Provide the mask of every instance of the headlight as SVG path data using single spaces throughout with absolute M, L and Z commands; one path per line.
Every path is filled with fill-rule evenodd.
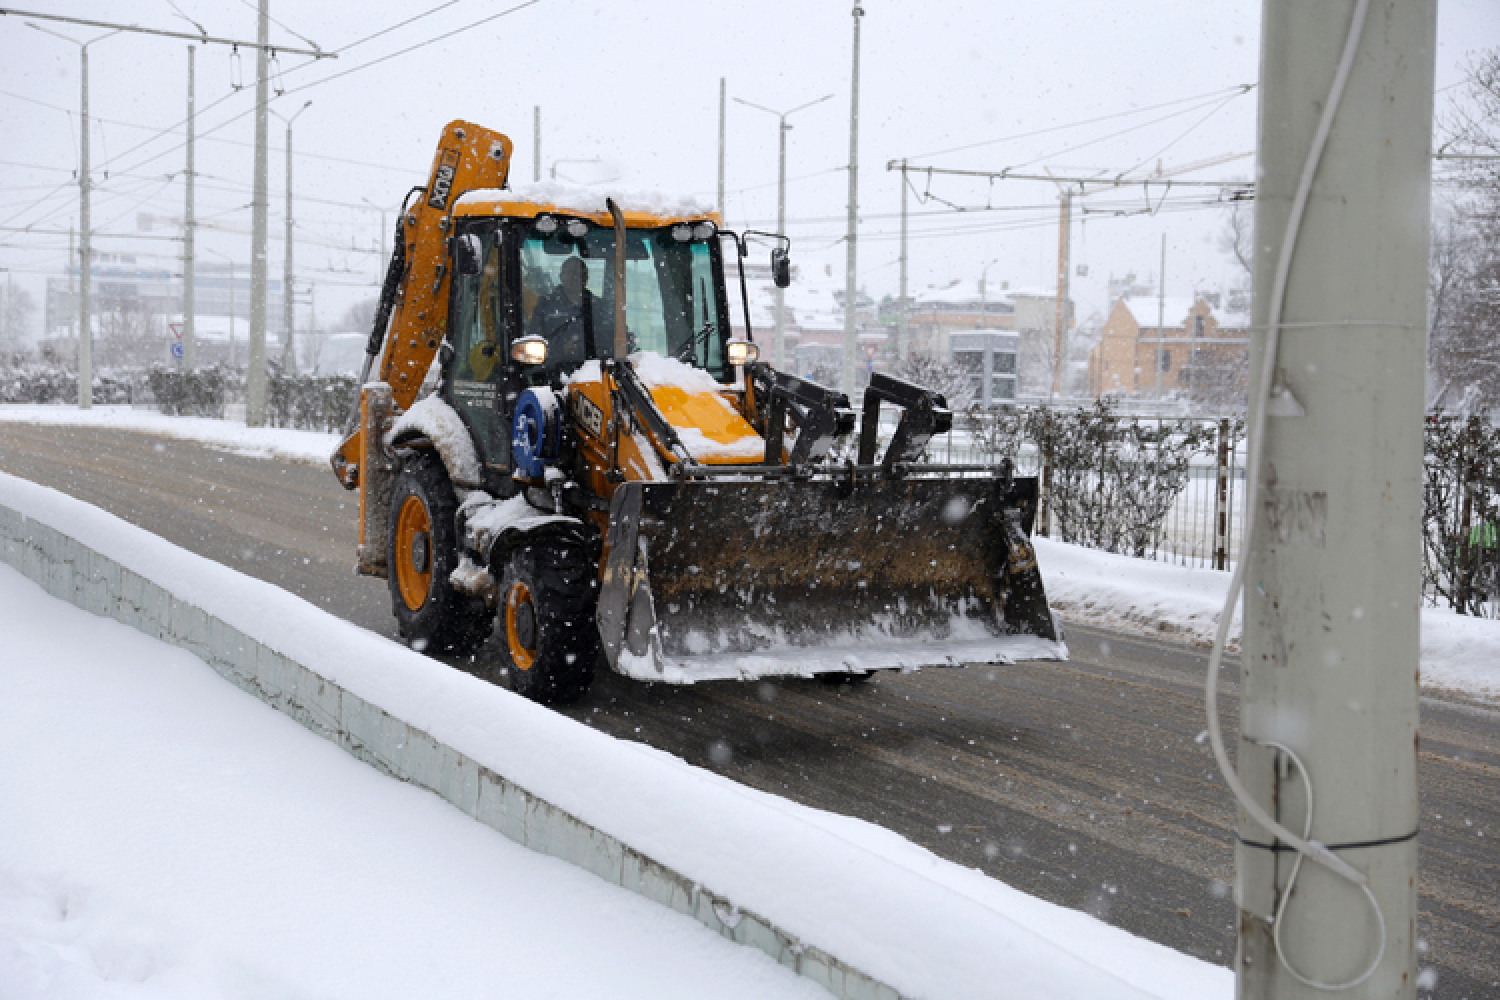
M 533 335 L 521 338 L 513 342 L 511 346 L 511 359 L 525 365 L 540 365 L 546 361 L 548 353 L 548 343 L 543 337 Z
M 548 215 L 542 215 L 536 219 L 534 225 L 535 231 L 545 236 L 555 233 L 559 227 L 558 221 L 555 217 Z
M 739 340 L 732 340 L 727 343 L 727 352 L 729 363 L 736 366 L 743 365 L 757 360 L 759 356 L 759 347 L 751 342 Z

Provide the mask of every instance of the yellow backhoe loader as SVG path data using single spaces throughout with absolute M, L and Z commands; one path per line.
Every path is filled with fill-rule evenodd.
M 672 683 L 785 675 L 861 678 L 876 670 L 1067 655 L 1045 597 L 1030 538 L 1037 483 L 1008 467 L 938 465 L 923 459 L 927 443 L 953 423 L 943 395 L 876 372 L 869 380 L 860 427 L 845 395 L 761 363 L 752 341 L 743 262 L 752 239 L 769 241 L 773 280 L 784 288 L 791 273 L 785 237 L 726 231 L 715 213 L 693 203 L 538 186 L 516 191 L 505 184 L 513 144 L 500 134 L 460 120 L 444 130 L 427 185 L 411 190 L 403 204 L 349 433 L 331 459 L 343 486 L 360 491 L 358 571 L 387 578 L 400 633 L 416 648 L 461 653 L 477 651 L 493 631 L 515 690 L 544 702 L 573 701 L 586 691 L 599 661 L 632 678 Z M 733 337 L 726 254 L 735 269 L 745 336 Z M 881 437 L 881 404 L 900 418 L 887 442 Z

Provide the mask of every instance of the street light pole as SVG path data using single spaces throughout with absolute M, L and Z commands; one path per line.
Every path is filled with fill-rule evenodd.
M 784 112 L 777 111 L 739 98 L 734 99 L 737 103 L 775 115 L 779 118 L 779 166 L 777 235 L 785 236 L 786 150 L 786 136 L 791 127 L 786 120 L 788 116 L 832 98 L 834 94 L 829 94 Z M 784 288 L 775 286 L 775 304 L 773 358 L 773 366 L 781 369 L 784 365 L 784 333 L 785 329 L 784 314 Z
M 92 409 L 92 368 L 91 199 L 88 59 L 88 46 L 118 33 L 120 28 L 85 43 L 28 21 L 27 26 L 79 46 L 81 58 L 80 168 L 79 173 L 80 195 L 80 241 L 79 245 L 80 279 L 78 351 L 78 405 L 80 409 Z
M 842 389 L 852 399 L 855 394 L 855 354 L 857 350 L 857 296 L 856 251 L 858 200 L 858 143 L 860 21 L 865 11 L 856 3 L 852 10 L 853 30 L 851 88 L 849 187 L 847 233 L 847 259 Z
M 293 282 L 294 278 L 293 207 L 293 123 L 313 102 L 308 99 L 300 109 L 288 117 L 276 114 L 286 124 L 285 147 L 285 217 L 283 299 L 283 331 L 285 339 L 283 346 L 283 364 L 288 373 L 295 368 L 295 349 L 293 341 L 294 317 Z

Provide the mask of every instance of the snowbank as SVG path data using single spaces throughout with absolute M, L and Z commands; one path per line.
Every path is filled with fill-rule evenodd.
M 1211 644 L 1231 575 L 1227 572 L 1188 568 L 1107 553 L 1037 537 L 1035 542 L 1049 600 L 1054 610 L 1067 620 L 1167 637 L 1203 645 Z M 1500 701 L 1500 621 L 1458 615 L 1445 609 L 1423 608 L 1421 618 L 1421 680 L 1424 688 L 1445 689 L 1488 700 Z M 1239 610 L 1231 630 L 1231 648 L 1238 648 L 1243 628 Z
M 173 593 L 297 663 L 315 666 L 319 674 L 371 705 L 384 707 L 409 725 L 733 905 L 716 915 L 730 934 L 746 913 L 767 919 L 801 949 L 817 949 L 911 997 L 1201 998 L 1231 995 L 1232 973 L 1107 926 L 1085 914 L 1037 900 L 869 824 L 815 810 L 745 787 L 644 745 L 617 740 L 337 619 L 286 592 L 193 555 L 89 505 L 26 481 L 0 474 L 0 504 L 58 529 L 131 571 L 169 585 Z
M 86 411 L 72 406 L 37 404 L 0 404 L 0 421 L 49 426 L 81 426 L 142 433 L 173 439 L 196 442 L 240 455 L 325 467 L 340 438 L 334 434 L 278 428 L 248 428 L 241 422 L 199 417 L 168 416 L 152 411 L 135 409 L 129 406 L 98 406 Z
M 10 567 L 0 564 L 0 627 L 7 639 L 0 675 L 0 891 L 0 997 L 343 997 L 373 1000 L 419 997 L 544 996 L 758 1000 L 827 997 L 813 982 L 668 910 L 560 861 L 526 850 L 410 785 L 390 780 L 229 686 L 192 655 L 51 597 Z

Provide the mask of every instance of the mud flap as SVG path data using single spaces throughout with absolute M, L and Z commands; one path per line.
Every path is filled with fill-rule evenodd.
M 703 679 L 852 671 L 1066 656 L 1049 608 L 1028 533 L 1035 508 L 1035 479 L 955 479 L 738 481 L 621 484 L 612 500 L 609 545 L 597 616 L 603 646 L 614 670 L 640 679 L 682 683 Z

